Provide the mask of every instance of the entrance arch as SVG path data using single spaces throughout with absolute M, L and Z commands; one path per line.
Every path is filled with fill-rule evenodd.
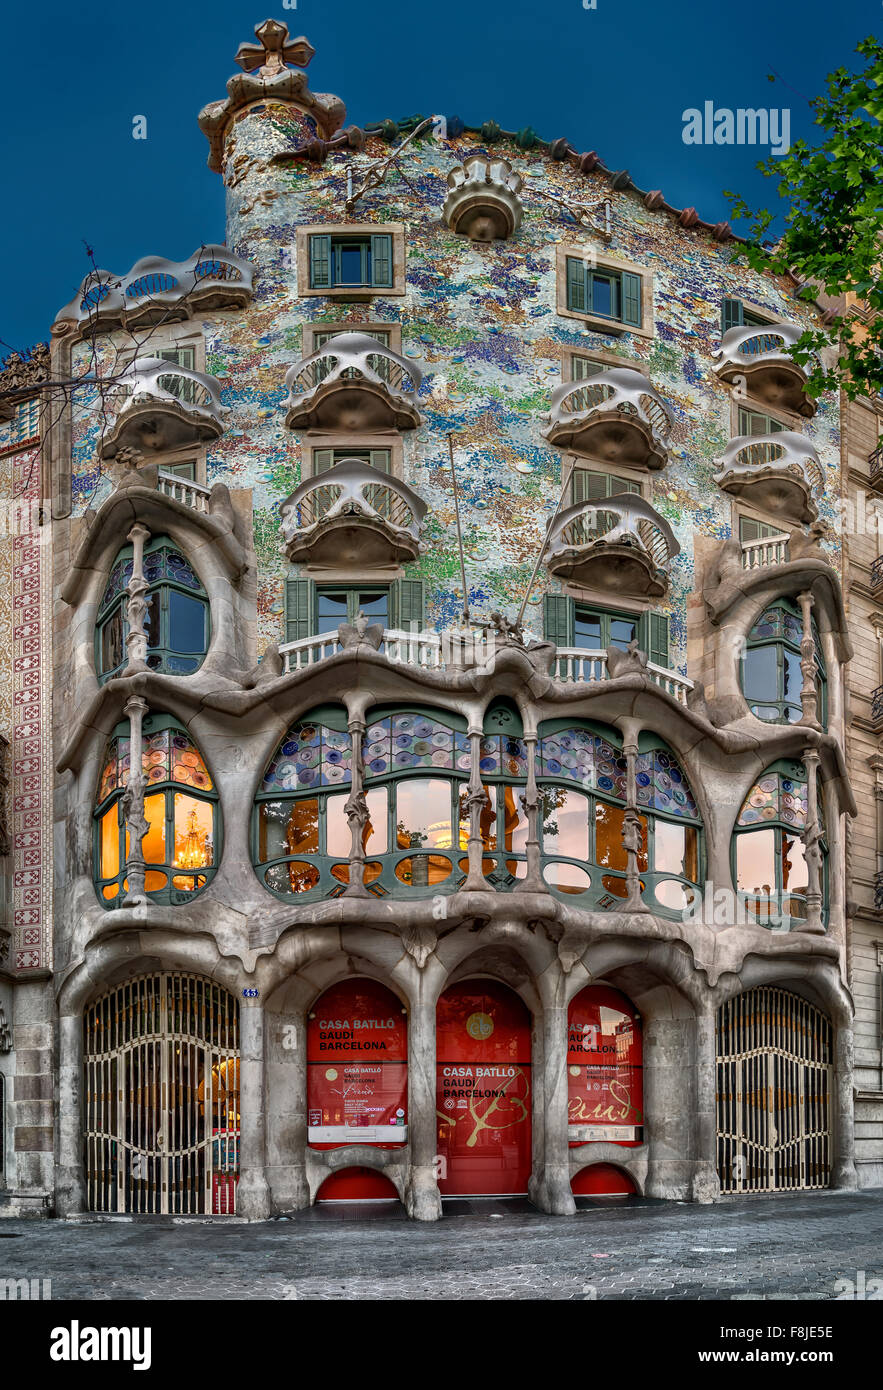
M 761 986 L 736 996 L 720 1006 L 717 1022 L 717 1156 L 721 1190 L 727 1193 L 821 1188 L 829 1186 L 832 1149 L 830 1103 L 833 1072 L 832 1023 L 818 1007 L 796 994 L 777 987 Z
M 440 997 L 437 1012 L 437 1094 L 439 1189 L 443 1196 L 526 1195 L 531 1169 L 531 1014 L 512 989 L 490 979 L 473 979 L 450 986 Z
M 191 974 L 159 972 L 135 978 L 103 994 L 84 1013 L 84 1163 L 88 1210 L 134 1214 L 234 1214 L 239 1167 L 239 1003 L 222 985 Z

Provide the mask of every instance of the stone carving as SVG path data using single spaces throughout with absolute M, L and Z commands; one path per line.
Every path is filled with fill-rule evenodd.
M 338 639 L 342 649 L 347 651 L 364 643 L 377 651 L 382 644 L 384 637 L 384 627 L 380 624 L 371 624 L 361 608 L 357 613 L 354 624 L 341 624 L 338 628 Z
M 429 957 L 435 949 L 438 939 L 436 932 L 427 926 L 411 926 L 404 935 L 403 942 L 405 949 L 413 958 L 417 965 L 418 969 L 423 970 Z
M 715 480 L 723 490 L 792 521 L 808 523 L 816 520 L 818 511 L 814 496 L 823 486 L 823 474 L 816 449 L 805 436 L 785 430 L 779 432 L 753 436 L 741 436 L 732 440 L 724 452 Z
M 646 676 L 648 659 L 647 654 L 640 650 L 636 639 L 632 639 L 625 651 L 613 646 L 607 647 L 607 666 L 609 678 L 614 679 L 621 676 L 635 674 Z
M 542 431 L 546 438 L 557 447 L 592 453 L 607 460 L 655 469 L 663 468 L 668 458 L 668 442 L 674 419 L 670 407 L 641 372 L 631 368 L 611 368 L 588 378 L 563 383 L 553 391 L 550 403 L 549 426 Z
M 202 246 L 184 262 L 175 262 L 159 256 L 142 257 L 124 276 L 99 268 L 85 277 L 73 299 L 58 312 L 52 331 L 57 334 L 81 325 L 88 329 L 99 327 L 105 331 L 119 325 L 189 318 L 208 309 L 245 307 L 251 302 L 253 270 L 249 263 L 222 245 L 211 244 Z
M 7 1022 L 4 1009 L 0 1005 L 0 1053 L 8 1053 L 12 1048 L 12 1034 Z
M 646 597 L 661 597 L 668 589 L 670 563 L 680 553 L 680 547 L 668 522 L 645 500 L 632 494 L 620 493 L 594 503 L 580 502 L 561 510 L 550 530 L 546 563 L 550 572 L 573 583 L 585 584 Z
M 512 169 L 508 161 L 501 157 L 491 158 L 477 154 L 469 157 L 448 174 L 448 192 L 443 207 L 443 215 L 450 229 L 473 240 L 485 242 L 509 237 L 521 225 L 523 210 L 519 195 L 524 182 Z

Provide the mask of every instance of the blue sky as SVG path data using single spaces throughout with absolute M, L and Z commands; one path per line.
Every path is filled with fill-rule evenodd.
M 770 203 L 774 187 L 753 169 L 765 151 L 747 146 L 685 146 L 681 113 L 710 99 L 718 107 L 790 108 L 792 141 L 812 130 L 807 99 L 821 91 L 826 72 L 861 61 L 852 53 L 859 39 L 882 28 L 883 4 L 860 0 L 744 0 L 731 4 L 601 0 L 589 11 L 580 0 L 443 0 L 388 0 L 382 5 L 356 0 L 299 0 L 291 10 L 262 0 L 216 0 L 210 5 L 154 0 L 148 5 L 10 1 L 0 24 L 4 69 L 0 105 L 5 141 L 0 339 L 18 349 L 46 337 L 53 318 L 90 268 L 83 242 L 93 246 L 97 265 L 122 274 L 143 254 L 183 259 L 202 243 L 225 239 L 222 181 L 206 167 L 207 144 L 195 120 L 204 103 L 224 96 L 236 49 L 268 15 L 286 20 L 293 35 L 306 34 L 317 53 L 309 69 L 312 90 L 334 92 L 346 101 L 349 121 L 359 124 L 416 114 L 460 115 L 469 125 L 493 118 L 506 130 L 531 126 L 546 140 L 564 136 L 580 151 L 595 149 L 610 168 L 628 168 L 639 188 L 660 188 L 673 206 L 693 205 L 710 222 L 729 217 L 722 189 L 738 189 L 754 204 Z M 133 116 L 147 117 L 147 140 L 132 139 Z

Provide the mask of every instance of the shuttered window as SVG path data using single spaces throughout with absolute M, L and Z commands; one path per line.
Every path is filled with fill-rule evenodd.
M 351 448 L 326 448 L 313 450 L 313 475 L 316 476 L 327 471 L 338 463 L 350 458 L 365 460 L 374 468 L 381 472 L 389 474 L 391 470 L 391 449 Z
M 348 236 L 328 234 L 312 234 L 309 238 L 309 281 L 311 289 L 334 288 L 393 288 L 393 256 L 392 235 L 386 232 L 364 236 Z
M 732 298 L 724 298 L 722 302 L 721 319 L 721 331 L 725 334 L 730 328 L 745 326 L 764 326 L 774 321 L 770 318 L 759 314 L 747 308 L 741 300 Z
M 738 415 L 738 433 L 745 436 L 766 434 L 785 431 L 788 427 L 783 423 L 763 412 L 751 409 L 740 408 Z
M 567 308 L 572 311 L 640 327 L 642 322 L 642 277 L 630 272 L 588 266 L 578 258 L 568 257 L 566 261 L 567 291 Z
M 547 594 L 544 598 L 544 637 L 558 646 L 588 650 L 604 650 L 611 645 L 625 651 L 632 640 L 637 640 L 639 649 L 645 652 L 651 662 L 669 670 L 669 618 L 659 613 L 628 614 L 576 603 L 571 596 Z
M 619 493 L 629 493 L 635 495 L 641 495 L 640 485 L 636 482 L 624 477 L 590 469 L 574 468 L 572 479 L 572 504 L 601 500 Z

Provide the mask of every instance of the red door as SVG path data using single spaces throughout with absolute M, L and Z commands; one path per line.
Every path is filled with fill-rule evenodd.
M 568 1015 L 568 1093 L 570 1142 L 572 1146 L 601 1141 L 615 1142 L 632 1147 L 642 1142 L 642 1036 L 640 1019 L 627 997 L 608 986 L 589 986 L 576 995 L 570 1005 Z
M 439 1188 L 443 1195 L 525 1195 L 531 1170 L 531 1098 L 530 1094 L 531 1020 L 528 1010 L 513 991 L 492 980 L 476 979 L 452 986 L 440 998 L 437 1011 L 437 1104 L 440 1168 Z
M 326 1149 L 354 1143 L 373 1144 L 383 1148 L 398 1147 L 407 1141 L 407 1017 L 398 998 L 386 987 L 366 977 L 344 981 L 328 989 L 312 1007 L 308 1025 L 308 1142 L 312 1148 Z

